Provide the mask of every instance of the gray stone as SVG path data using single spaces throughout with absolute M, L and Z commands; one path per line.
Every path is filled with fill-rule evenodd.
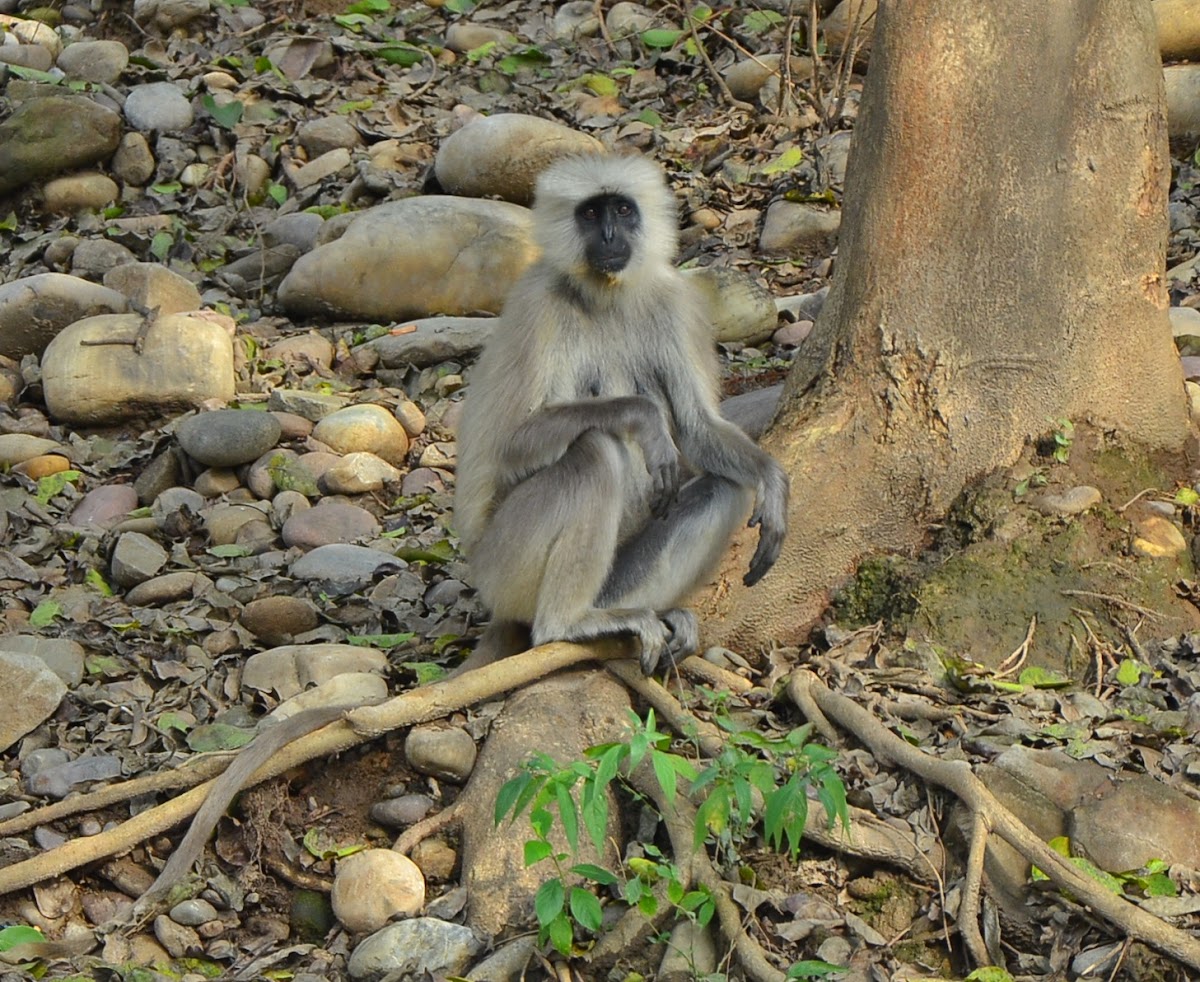
M 600 23 L 595 11 L 595 4 L 590 0 L 568 0 L 555 9 L 553 24 L 553 34 L 556 39 L 571 41 L 586 37 L 594 37 L 600 33 Z
M 1043 515 L 1064 517 L 1080 514 L 1101 503 L 1102 495 L 1099 489 L 1091 486 L 1077 486 L 1061 492 L 1044 492 L 1031 497 L 1029 504 Z
M 388 661 L 383 652 L 373 648 L 333 643 L 319 643 L 306 645 L 291 644 L 279 646 L 254 654 L 247 659 L 242 672 L 242 687 L 254 691 L 273 691 L 283 700 L 291 699 L 311 686 L 320 686 L 341 675 L 365 673 L 380 675 L 387 671 Z
M 214 498 L 229 494 L 236 490 L 241 483 L 236 471 L 228 468 L 208 468 L 197 476 L 193 484 L 193 489 L 204 498 Z
M 176 437 L 183 449 L 195 460 L 212 467 L 232 467 L 253 461 L 274 447 L 281 434 L 279 422 L 268 412 L 244 410 L 219 410 L 199 414 L 184 419 L 176 429 Z
M 0 675 L 6 683 L 0 687 L 0 752 L 6 751 L 22 737 L 39 725 L 56 710 L 67 689 L 62 679 L 35 655 L 0 650 Z
M 477 354 L 482 348 L 497 322 L 495 318 L 469 317 L 433 317 L 418 320 L 406 326 L 405 333 L 384 335 L 365 344 L 377 352 L 383 365 L 388 368 L 403 369 L 410 365 L 425 367 L 449 360 L 457 360 Z
M 352 163 L 350 151 L 344 148 L 336 148 L 325 153 L 294 171 L 290 176 L 295 187 L 299 190 L 308 188 L 349 169 Z
M 96 424 L 194 407 L 210 399 L 228 402 L 236 395 L 232 340 L 225 327 L 205 317 L 176 314 L 156 318 L 149 325 L 141 315 L 113 314 L 85 318 L 60 331 L 47 347 L 42 359 L 44 398 L 52 417 L 62 422 Z M 136 340 L 141 332 L 141 353 L 130 343 L 86 344 L 91 341 Z
M 266 517 L 264 511 L 254 505 L 237 503 L 224 503 L 213 506 L 204 517 L 204 526 L 210 542 L 213 546 L 233 544 L 237 541 L 240 529 L 245 525 L 256 522 L 264 522 Z
M 97 313 L 119 313 L 128 309 L 126 298 L 118 292 L 89 282 L 81 278 L 56 272 L 47 272 L 0 285 L 0 355 L 17 360 L 29 354 L 40 355 L 53 338 L 64 328 L 73 322 Z
M 425 901 L 425 885 L 423 876 L 414 862 L 406 856 L 389 849 L 374 848 L 358 852 L 338 861 L 330 899 L 335 916 L 346 929 L 353 932 L 377 931 L 395 917 L 410 917 L 421 911 Z
M 199 898 L 194 898 L 189 900 L 182 901 L 171 908 L 168 916 L 178 924 L 190 927 L 197 927 L 201 925 L 218 919 L 219 915 L 215 907 L 206 900 Z
M 446 47 L 455 52 L 464 54 L 490 43 L 500 45 L 510 45 L 518 41 L 512 33 L 502 29 L 464 21 L 458 21 L 450 26 L 446 33 Z
M 603 147 L 595 138 L 552 120 L 518 113 L 497 113 L 489 116 L 477 116 L 442 142 L 435 160 L 435 174 L 441 187 L 450 193 L 474 197 L 496 196 L 518 204 L 527 204 L 532 201 L 535 182 L 540 173 L 558 159 L 582 153 L 603 151 Z
M 211 0 L 135 0 L 133 7 L 133 15 L 136 22 L 144 27 L 153 28 L 164 36 L 176 29 L 188 25 L 193 21 L 208 14 L 211 8 Z
M 74 688 L 82 681 L 84 669 L 85 650 L 79 643 L 66 638 L 52 638 L 29 635 L 11 634 L 0 637 L 0 650 L 32 655 L 38 658 L 70 688 Z
M 85 239 L 79 243 L 73 251 L 71 261 L 72 272 L 77 275 L 93 279 L 101 279 L 114 268 L 137 261 L 133 252 L 119 243 L 108 239 Z
M 120 759 L 109 756 L 92 755 L 78 758 L 59 765 L 41 770 L 24 784 L 30 793 L 61 799 L 80 786 L 96 781 L 111 780 L 120 776 L 122 771 Z
M 135 480 L 133 485 L 138 497 L 138 501 L 143 505 L 150 505 L 166 490 L 177 485 L 182 475 L 180 461 L 180 451 L 174 446 L 152 458 Z
M 420 917 L 388 925 L 361 942 L 350 957 L 348 968 L 351 978 L 365 982 L 381 982 L 385 978 L 419 978 L 427 975 L 461 975 L 483 948 L 483 944 L 469 928 L 434 918 Z
M 377 802 L 371 807 L 370 816 L 373 821 L 390 828 L 403 828 L 422 820 L 431 812 L 435 803 L 427 794 L 407 794 Z
M 1069 817 L 1071 843 L 1099 867 L 1110 872 L 1121 872 L 1139 869 L 1152 859 L 1160 859 L 1170 865 L 1193 869 L 1200 868 L 1200 802 L 1148 775 L 1138 775 L 1121 780 L 1107 795 L 1082 801 Z
M 268 246 L 289 244 L 304 252 L 310 251 L 316 243 L 317 236 L 325 220 L 319 215 L 308 212 L 296 212 L 291 214 L 280 216 L 266 225 L 263 230 L 263 241 Z
M 111 560 L 113 578 L 117 584 L 127 588 L 143 582 L 156 575 L 167 562 L 168 555 L 165 549 L 151 538 L 139 532 L 125 532 L 118 538 Z
M 240 615 L 239 620 L 243 627 L 264 643 L 271 645 L 287 645 L 293 637 L 315 629 L 319 623 L 318 614 L 311 603 L 301 598 L 283 595 L 265 597 L 252 601 L 245 606 Z
M 0 433 L 0 465 L 10 466 L 48 454 L 65 452 L 65 448 L 55 441 L 23 433 Z
M 282 389 L 273 389 L 268 397 L 268 410 L 288 412 L 316 422 L 333 412 L 348 406 L 348 399 L 342 396 L 298 390 Z
M 307 550 L 333 543 L 343 543 L 373 537 L 382 529 L 375 517 L 365 509 L 350 504 L 335 502 L 323 502 L 316 507 L 296 512 L 283 527 L 281 533 L 286 545 Z
M 195 527 L 206 505 L 203 495 L 190 488 L 176 486 L 165 489 L 156 495 L 151 506 L 151 513 L 158 527 L 171 537 L 180 537 L 186 535 Z
M 304 370 L 310 370 L 315 366 L 327 369 L 331 367 L 335 352 L 333 344 L 326 338 L 314 332 L 282 338 L 268 345 L 262 354 L 265 360 L 282 360 L 286 365 Z
M 111 83 L 117 80 L 129 62 L 129 52 L 121 42 L 113 40 L 80 40 L 67 45 L 57 58 L 57 65 L 68 77 L 96 83 Z
M 130 89 L 123 108 L 124 114 L 131 126 L 141 132 L 172 131 L 185 129 L 191 125 L 194 119 L 194 113 L 188 98 L 176 84 L 164 81 L 147 83 L 135 86 Z
M 50 180 L 43 187 L 43 206 L 48 212 L 67 213 L 83 210 L 97 210 L 117 200 L 119 193 L 117 183 L 107 176 L 99 173 L 79 173 Z
M 158 263 L 135 262 L 115 267 L 105 274 L 103 280 L 105 286 L 119 292 L 144 308 L 155 310 L 161 315 L 200 310 L 202 304 L 199 292 L 194 283 Z
M 773 295 L 750 274 L 737 268 L 711 266 L 682 271 L 685 279 L 700 295 L 702 308 L 707 316 L 716 341 L 755 344 L 767 340 L 777 328 L 778 316 Z
M 355 494 L 370 493 L 382 490 L 387 484 L 399 482 L 402 476 L 400 471 L 374 454 L 365 452 L 353 452 L 346 455 L 323 473 L 321 482 L 324 489 L 331 494 Z
M 477 750 L 475 742 L 465 730 L 451 726 L 422 726 L 411 729 L 404 744 L 406 761 L 417 772 L 462 784 L 470 775 L 476 760 Z
M 381 405 L 367 403 L 350 406 L 330 414 L 321 419 L 314 428 L 312 437 L 341 454 L 364 451 L 372 453 L 395 466 L 404 464 L 409 448 L 408 435 L 394 414 Z
M 498 312 L 511 285 L 536 256 L 529 210 L 505 202 L 423 195 L 376 206 L 356 218 L 341 237 L 300 257 L 279 287 L 278 300 L 290 314 L 398 320 L 438 313 L 458 315 L 480 310 Z
M 128 132 L 122 138 L 112 161 L 113 174 L 124 184 L 138 186 L 148 183 L 155 173 L 156 162 L 144 135 L 137 132 Z
M 321 584 L 328 592 L 338 595 L 347 595 L 369 586 L 379 573 L 407 566 L 405 562 L 385 552 L 367 547 L 348 544 L 331 544 L 317 547 L 292 563 L 290 573 L 296 578 Z
M 358 131 L 346 117 L 341 115 L 330 115 L 304 122 L 297 128 L 296 138 L 312 161 L 335 149 L 352 149 L 362 146 L 363 140 Z
M 825 252 L 835 243 L 840 225 L 840 211 L 828 209 L 818 205 L 780 200 L 772 203 L 768 208 L 759 242 L 759 251 L 765 254 L 811 254 Z
M 1168 134 L 1174 138 L 1192 138 L 1200 134 L 1200 64 L 1188 64 L 1169 65 L 1163 69 L 1165 89 Z
M 12 65 L 44 72 L 50 70 L 54 62 L 53 54 L 46 48 L 39 44 L 5 44 L 0 46 L 0 64 Z
M 175 601 L 199 596 L 213 585 L 208 575 L 195 571 L 182 570 L 153 577 L 129 589 L 126 594 L 126 602 L 132 606 L 141 606 L 154 607 Z
M 133 486 L 125 484 L 110 484 L 96 488 L 86 494 L 72 511 L 69 520 L 70 525 L 82 527 L 92 526 L 100 528 L 110 528 L 140 506 L 139 499 Z
M 24 100 L 9 118 L 0 123 L 0 196 L 56 172 L 78 169 L 108 158 L 116 150 L 121 134 L 121 121 L 117 114 L 87 98 L 63 96 L 46 96 Z

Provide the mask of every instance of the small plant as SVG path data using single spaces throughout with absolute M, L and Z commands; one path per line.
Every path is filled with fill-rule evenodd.
M 644 856 L 628 859 L 619 875 L 590 863 L 567 864 L 577 855 L 581 822 L 597 852 L 602 850 L 608 822 L 608 789 L 613 780 L 623 779 L 647 758 L 666 801 L 675 801 L 680 777 L 689 782 L 689 797 L 703 796 L 694 825 L 696 847 L 712 836 L 723 851 L 732 852 L 734 843 L 760 827 L 768 843 L 780 850 L 786 838 L 790 854 L 797 855 L 808 810 L 807 789 L 814 785 L 831 824 L 838 819 L 847 828 L 849 819 L 844 787 L 831 765 L 834 752 L 808 741 L 812 727 L 806 725 L 778 739 L 736 729 L 726 717 L 719 720 L 731 736 L 723 753 L 699 775 L 687 759 L 670 751 L 670 735 L 658 731 L 652 710 L 644 722 L 631 712 L 629 740 L 588 748 L 582 760 L 561 766 L 546 754 L 535 754 L 520 774 L 504 784 L 497 797 L 494 820 L 515 819 L 527 809 L 533 837 L 525 843 L 525 866 L 549 860 L 556 872 L 536 892 L 535 909 L 541 942 L 548 941 L 564 955 L 571 953 L 578 927 L 594 934 L 601 926 L 601 906 L 595 895 L 583 885 L 567 886 L 569 877 L 616 891 L 624 901 L 650 919 L 658 913 L 662 895 L 678 916 L 707 925 L 716 907 L 707 889 L 689 890 L 679 871 L 653 844 L 642 844 Z M 570 851 L 557 851 L 550 839 L 555 809 Z
M 1074 436 L 1074 425 L 1068 418 L 1063 417 L 1054 421 L 1056 428 L 1053 434 L 1055 448 L 1052 455 L 1054 460 L 1061 464 L 1067 463 L 1069 459 Z

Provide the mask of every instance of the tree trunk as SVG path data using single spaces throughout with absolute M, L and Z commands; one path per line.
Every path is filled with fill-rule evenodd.
M 969 481 L 1016 461 L 1027 438 L 1053 430 L 1055 419 L 1089 420 L 1118 437 L 1156 448 L 1181 449 L 1189 431 L 1181 368 L 1171 340 L 1164 277 L 1169 169 L 1155 24 L 1148 0 L 880 0 L 871 62 L 850 156 L 837 268 L 828 300 L 788 382 L 776 423 L 763 443 L 792 474 L 791 527 L 780 564 L 751 592 L 739 580 L 753 544 L 753 532 L 740 539 L 704 612 L 714 640 L 746 646 L 801 640 L 825 607 L 830 593 L 868 553 L 915 550 Z

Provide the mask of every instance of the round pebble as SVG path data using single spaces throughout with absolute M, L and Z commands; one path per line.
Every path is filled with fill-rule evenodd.
M 281 434 L 280 422 L 270 413 L 246 410 L 219 410 L 192 416 L 182 421 L 176 430 L 176 437 L 183 448 L 192 458 L 210 467 L 232 467 L 253 461 L 275 446 Z
M 377 931 L 396 915 L 410 916 L 419 912 L 425 903 L 425 882 L 420 870 L 408 857 L 388 849 L 368 849 L 350 856 L 338 862 L 331 897 L 335 917 L 350 931 L 359 932 Z
M 346 543 L 376 535 L 381 528 L 375 517 L 368 511 L 355 505 L 338 502 L 327 502 L 313 508 L 296 512 L 283 526 L 282 535 L 284 541 L 288 546 L 310 549 L 334 543 Z
M 459 727 L 439 726 L 425 726 L 412 729 L 405 741 L 405 754 L 408 762 L 417 772 L 460 783 L 465 781 L 474 767 L 477 751 L 475 742 L 467 732 Z
M 322 418 L 314 427 L 313 437 L 341 454 L 362 451 L 372 452 L 389 463 L 397 466 L 403 464 L 408 451 L 409 438 L 400 422 L 384 407 L 372 404 L 361 404 L 340 409 Z

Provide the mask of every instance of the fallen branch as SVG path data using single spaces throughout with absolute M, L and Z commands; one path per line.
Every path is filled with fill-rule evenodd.
M 627 657 L 628 646 L 612 642 L 587 646 L 562 643 L 546 645 L 460 675 L 454 679 L 419 687 L 378 705 L 352 710 L 347 717 L 284 747 L 250 777 L 247 786 L 268 780 L 308 761 L 347 750 L 392 730 L 437 719 L 508 691 L 554 671 L 583 662 Z M 215 782 L 212 778 L 182 794 L 95 835 L 71 840 L 42 854 L 0 869 L 0 895 L 56 877 L 86 864 L 123 852 L 151 837 L 163 833 L 198 812 Z
M 1046 874 L 1059 889 L 1071 892 L 1079 903 L 1091 909 L 1130 936 L 1200 971 L 1200 941 L 1114 894 L 1051 849 L 993 796 L 964 761 L 942 761 L 912 746 L 887 730 L 873 715 L 849 699 L 833 692 L 809 671 L 794 671 L 788 682 L 788 694 L 798 703 L 804 689 L 823 712 L 862 742 L 876 757 L 908 770 L 926 782 L 949 790 L 991 829 Z

